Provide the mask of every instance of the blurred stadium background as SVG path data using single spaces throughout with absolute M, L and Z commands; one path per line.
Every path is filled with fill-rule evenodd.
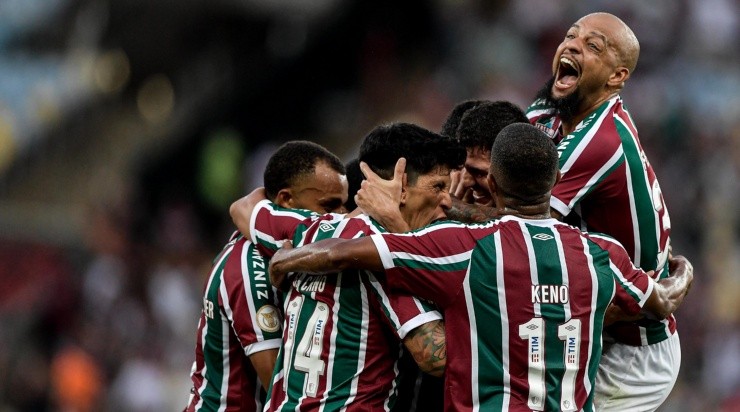
M 642 44 L 640 63 L 623 94 L 639 128 L 642 142 L 659 176 L 672 217 L 674 251 L 687 255 L 694 263 L 696 278 L 691 294 L 677 313 L 684 355 L 680 380 L 662 411 L 740 411 L 740 46 L 740 3 L 736 0 L 588 1 L 360 0 L 0 0 L 0 411 L 180 411 L 186 404 L 201 290 L 210 262 L 232 230 L 227 210 L 230 202 L 259 184 L 266 157 L 284 140 L 309 139 L 325 145 L 346 160 L 354 157 L 361 137 L 374 125 L 395 120 L 412 121 L 437 131 L 454 103 L 471 98 L 508 99 L 525 108 L 548 75 L 553 52 L 569 25 L 585 13 L 602 10 L 616 13 L 632 27 Z

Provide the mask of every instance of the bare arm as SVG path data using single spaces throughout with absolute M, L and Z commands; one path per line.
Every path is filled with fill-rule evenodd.
M 420 369 L 424 372 L 434 376 L 441 377 L 445 370 L 447 354 L 446 349 L 446 338 L 443 320 L 436 320 L 422 325 L 409 332 L 402 342 L 413 356 Z
M 469 204 L 462 200 L 452 197 L 452 206 L 446 213 L 448 218 L 465 223 L 478 223 L 487 221 L 498 216 L 495 208 L 493 207 L 475 204 Z
M 250 222 L 252 213 L 255 206 L 259 201 L 266 199 L 264 188 L 261 187 L 256 189 L 249 194 L 232 203 L 230 207 L 229 212 L 234 223 L 242 234 L 249 239 L 250 237 Z
M 693 265 L 683 256 L 676 256 L 669 259 L 669 264 L 671 276 L 661 280 L 655 284 L 653 291 L 645 304 L 644 308 L 655 314 L 660 318 L 665 318 L 672 314 L 680 305 L 690 288 L 693 278 Z
M 276 349 L 267 349 L 250 355 L 249 358 L 261 382 L 264 389 L 268 390 L 271 380 L 279 349 L 275 348 Z
M 370 236 L 354 239 L 326 239 L 297 248 L 293 248 L 285 246 L 277 251 L 270 261 L 269 268 L 271 283 L 278 288 L 284 283 L 287 274 L 291 272 L 297 272 L 319 274 L 324 274 L 341 271 L 347 269 L 366 269 L 376 271 L 384 271 L 380 256 Z
M 380 223 L 388 232 L 401 233 L 410 230 L 408 223 L 404 220 L 399 208 L 402 190 L 406 177 L 405 172 L 406 158 L 399 158 L 395 166 L 393 179 L 387 181 L 374 173 L 366 163 L 361 162 L 360 166 L 365 178 L 355 197 L 355 202 L 362 211 Z

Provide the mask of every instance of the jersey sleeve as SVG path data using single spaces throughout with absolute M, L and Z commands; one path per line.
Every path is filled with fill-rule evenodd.
M 261 351 L 280 347 L 282 340 L 282 318 L 279 311 L 276 293 L 269 281 L 267 274 L 267 261 L 254 246 L 251 242 L 241 239 L 235 245 L 223 268 L 223 282 L 219 289 L 220 305 L 230 324 L 232 330 L 247 356 Z
M 590 237 L 609 253 L 610 264 L 617 286 L 613 302 L 629 314 L 638 314 L 652 292 L 654 287 L 654 280 L 645 272 L 634 265 L 626 251 L 618 241 L 607 237 L 599 237 L 592 235 Z
M 451 223 L 444 223 L 431 226 L 416 232 L 404 234 L 376 234 L 371 237 L 378 251 L 385 270 L 387 282 L 391 289 L 399 289 L 434 302 L 443 309 L 451 304 L 461 290 L 462 283 L 466 275 L 472 252 L 478 238 L 482 237 L 483 231 L 476 232 L 463 225 Z
M 621 139 L 616 129 L 610 108 L 613 102 L 608 106 L 602 107 L 578 125 L 575 131 L 564 138 L 558 143 L 559 163 L 561 174 L 561 179 L 552 190 L 551 207 L 566 217 L 580 201 L 585 196 L 593 191 L 618 167 L 624 163 L 624 155 Z
M 400 339 L 404 339 L 409 332 L 426 323 L 442 319 L 442 315 L 433 304 L 421 300 L 405 292 L 397 291 L 389 291 L 387 285 L 379 281 L 371 273 L 368 277 L 371 291 L 378 301 L 380 308 L 392 329 Z
M 311 223 L 313 219 L 319 217 L 316 213 L 306 210 L 282 208 L 267 200 L 262 200 L 254 208 L 250 222 L 250 239 L 257 247 L 259 251 L 269 258 L 280 248 L 285 240 L 291 240 L 295 243 L 294 235 L 298 230 L 301 225 L 305 227 Z

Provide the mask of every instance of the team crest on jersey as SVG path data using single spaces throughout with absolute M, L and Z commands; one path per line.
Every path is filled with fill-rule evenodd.
M 271 305 L 263 305 L 257 312 L 257 323 L 260 329 L 266 332 L 275 332 L 279 330 L 280 326 L 280 317 L 278 312 L 275 306 Z

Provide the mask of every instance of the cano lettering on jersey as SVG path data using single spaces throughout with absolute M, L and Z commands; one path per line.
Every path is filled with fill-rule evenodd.
M 568 287 L 565 285 L 541 285 L 531 285 L 532 297 L 532 303 L 542 303 L 565 304 L 569 303 Z
M 301 292 L 323 292 L 325 288 L 326 282 L 326 276 L 322 275 L 309 275 L 303 274 L 295 279 L 293 283 L 293 287 L 297 290 Z

